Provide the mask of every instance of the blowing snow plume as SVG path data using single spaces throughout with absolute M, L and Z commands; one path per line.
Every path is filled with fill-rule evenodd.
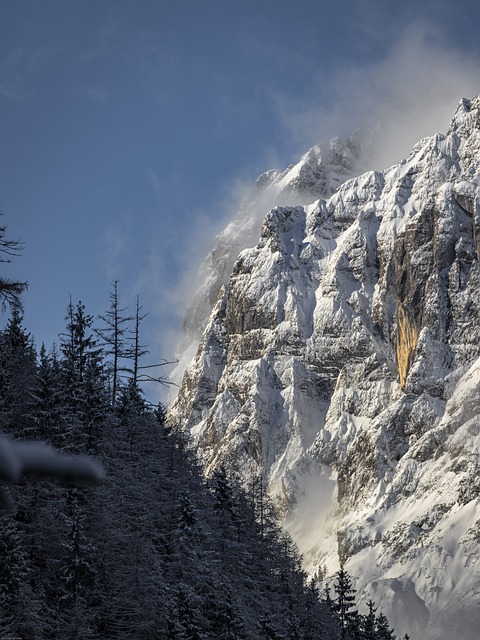
M 265 216 L 272 207 L 309 203 L 321 197 L 328 197 L 345 180 L 367 170 L 385 168 L 407 156 L 412 146 L 420 139 L 438 132 L 445 132 L 459 97 L 475 95 L 478 85 L 478 62 L 474 57 L 442 46 L 440 34 L 430 27 L 411 27 L 399 38 L 383 61 L 361 68 L 345 68 L 329 86 L 319 77 L 320 105 L 298 111 L 298 103 L 284 98 L 278 100 L 279 117 L 292 140 L 292 148 L 315 146 L 299 162 L 283 171 L 271 170 L 259 177 L 256 187 L 243 193 L 223 231 L 216 236 L 212 248 L 192 278 L 189 271 L 190 292 L 189 301 L 184 307 L 184 321 L 177 340 L 179 364 L 170 377 L 179 384 L 186 366 L 194 355 L 209 315 L 221 288 L 228 280 L 235 262 L 241 251 L 257 243 Z M 318 179 L 322 171 L 328 177 L 323 181 Z M 320 140 L 331 141 L 319 145 Z
M 289 129 L 298 146 L 305 148 L 314 141 L 329 138 L 333 135 L 347 135 L 360 128 L 370 139 L 370 153 L 363 156 L 362 170 L 381 170 L 399 161 L 408 155 L 413 145 L 423 138 L 439 132 L 445 133 L 459 98 L 475 96 L 480 89 L 478 71 L 479 57 L 445 46 L 442 33 L 431 26 L 411 26 L 399 36 L 383 60 L 366 66 L 341 68 L 326 85 L 322 77 L 317 77 L 319 104 L 299 110 L 297 102 L 279 97 L 278 105 L 285 128 Z
M 258 177 L 254 187 L 249 189 L 238 198 L 234 213 L 224 229 L 215 237 L 212 248 L 203 261 L 192 280 L 194 288 L 184 316 L 184 320 L 178 341 L 179 365 L 170 376 L 175 383 L 180 383 L 185 368 L 194 355 L 210 314 L 221 289 L 228 281 L 237 258 L 243 250 L 255 246 L 258 240 L 266 214 L 276 206 L 293 206 L 300 202 L 307 203 L 332 195 L 341 184 L 356 173 L 360 159 L 362 146 L 359 134 L 343 138 L 333 138 L 329 141 L 313 147 L 295 164 L 282 171 L 274 170 L 267 171 Z

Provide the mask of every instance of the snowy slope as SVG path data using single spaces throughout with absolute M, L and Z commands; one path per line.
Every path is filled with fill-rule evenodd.
M 300 206 L 275 207 L 265 216 L 257 245 L 241 251 L 222 287 L 194 358 L 185 373 L 179 395 L 170 412 L 170 419 L 192 433 L 208 473 L 219 464 L 229 464 L 245 479 L 257 471 L 263 472 L 272 495 L 285 514 L 285 522 L 303 552 L 307 568 L 313 572 L 325 566 L 331 575 L 337 568 L 340 554 L 366 600 L 372 594 L 400 633 L 425 638 L 448 638 L 454 630 L 458 640 L 474 640 L 480 621 L 480 573 L 477 566 L 480 547 L 480 528 L 478 464 L 480 424 L 480 99 L 461 101 L 448 133 L 419 141 L 407 159 L 382 172 L 370 172 L 342 183 L 330 197 Z M 285 176 L 269 174 L 270 183 L 281 184 Z M 297 175 L 292 167 L 290 181 Z

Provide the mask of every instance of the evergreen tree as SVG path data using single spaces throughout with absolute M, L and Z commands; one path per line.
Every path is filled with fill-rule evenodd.
M 257 626 L 259 634 L 261 638 L 265 638 L 269 640 L 277 640 L 281 637 L 278 631 L 275 627 L 271 618 L 268 612 L 260 616 L 258 620 Z
M 252 502 L 254 516 L 258 529 L 260 537 L 273 541 L 279 537 L 281 531 L 276 511 L 273 503 L 268 494 L 266 484 L 261 474 L 258 474 L 253 477 L 250 490 L 250 495 Z
M 142 391 L 132 378 L 127 383 L 120 391 L 120 394 L 117 406 L 117 413 L 125 420 L 135 420 L 146 411 L 146 406 Z
M 204 640 L 206 636 L 198 622 L 199 613 L 197 600 L 189 587 L 183 584 L 178 587 L 175 596 L 174 607 L 170 616 L 170 622 L 168 638 L 172 640 Z
M 155 412 L 155 416 L 157 420 L 159 425 L 163 428 L 165 427 L 166 421 L 166 409 L 164 405 L 160 402 L 159 402 L 156 408 Z
M 21 531 L 12 515 L 0 512 L 0 632 L 6 636 L 19 636 L 27 633 L 29 637 L 35 638 L 42 625 L 39 618 L 39 605 L 38 600 L 31 588 L 32 569 L 22 539 Z
M 289 618 L 287 624 L 286 633 L 286 637 L 289 640 L 304 640 L 305 637 L 302 632 L 299 619 L 294 613 Z
M 67 495 L 66 512 L 64 517 L 67 528 L 67 539 L 62 543 L 63 555 L 59 573 L 60 579 L 59 592 L 60 618 L 62 625 L 62 636 L 66 638 L 79 639 L 95 637 L 94 628 L 94 610 L 91 606 L 96 604 L 97 595 L 96 590 L 96 557 L 97 551 L 93 545 L 87 538 L 84 526 L 85 515 L 79 503 L 77 490 L 69 490 Z
M 122 431 L 124 444 L 126 444 L 131 456 L 135 449 L 135 440 L 142 437 L 138 430 L 138 425 L 141 418 L 145 416 L 146 406 L 141 389 L 134 382 L 131 378 L 126 385 L 121 388 L 116 408 L 116 414 L 119 419 L 118 430 Z
M 234 507 L 233 490 L 227 475 L 226 469 L 222 467 L 217 469 L 213 472 L 210 484 L 214 497 L 214 508 L 217 513 L 227 513 L 233 516 L 234 514 Z
M 22 325 L 23 319 L 19 307 L 15 306 L 11 316 L 4 331 L 0 332 L 0 427 L 15 437 L 26 437 L 32 435 L 30 416 L 33 404 L 33 397 L 36 375 L 36 355 L 32 339 Z
M 376 640 L 376 609 L 373 601 L 369 600 L 367 604 L 368 610 L 368 614 L 363 617 L 363 632 L 365 640 Z
M 338 617 L 341 639 L 346 639 L 353 640 L 358 637 L 360 621 L 358 612 L 355 606 L 355 590 L 353 586 L 351 578 L 342 566 L 337 573 L 334 588 L 336 596 L 333 602 L 333 609 Z
M 223 563 L 229 563 L 234 552 L 235 554 L 235 544 L 238 540 L 240 535 L 241 521 L 240 510 L 237 495 L 237 487 L 230 481 L 224 468 L 219 468 L 214 471 L 209 483 L 210 489 L 213 495 L 213 505 L 217 519 L 219 537 L 218 544 L 218 548 L 221 554 Z
M 165 428 L 165 408 L 150 409 L 133 377 L 118 389 L 115 408 L 111 408 L 111 392 L 105 379 L 103 356 L 91 333 L 91 320 L 81 303 L 69 306 L 66 333 L 62 335 L 61 359 L 42 348 L 35 373 L 32 414 L 37 435 L 58 446 L 95 452 L 104 465 L 107 480 L 99 487 L 77 490 L 48 482 L 15 488 L 17 543 L 10 537 L 11 560 L 19 567 L 18 576 L 26 576 L 9 592 L 23 595 L 14 602 L 39 603 L 28 611 L 43 611 L 37 634 L 43 638 L 103 638 L 155 640 L 163 637 L 237 640 L 267 638 L 333 639 L 336 628 L 328 606 L 319 601 L 318 589 L 305 586 L 299 555 L 289 537 L 283 533 L 263 482 L 257 480 L 248 496 L 224 470 L 216 472 L 207 485 L 184 434 L 172 427 Z M 20 629 L 6 629 L 21 636 Z M 11 397 L 15 402 L 16 386 Z
M 61 348 L 64 358 L 63 362 L 66 382 L 74 396 L 78 394 L 77 386 L 84 382 L 88 363 L 91 357 L 98 357 L 100 351 L 96 346 L 96 342 L 92 335 L 91 328 L 93 321 L 93 317 L 85 313 L 85 306 L 79 301 L 75 309 L 73 305 L 71 299 L 67 308 L 67 315 L 65 319 L 67 322 L 66 332 L 61 335 Z
M 303 610 L 300 618 L 301 626 L 305 640 L 316 640 L 320 637 L 338 637 L 339 633 L 338 623 L 333 614 L 333 602 L 330 597 L 328 589 L 326 592 L 328 595 L 328 601 L 320 599 L 320 595 L 316 581 L 312 579 L 308 582 L 303 601 Z
M 67 331 L 61 335 L 62 367 L 63 374 L 64 404 L 66 408 L 64 439 L 66 447 L 79 451 L 95 452 L 98 444 L 103 416 L 106 412 L 107 401 L 105 393 L 105 381 L 101 350 L 97 345 L 91 330 L 93 317 L 85 313 L 85 306 L 79 301 L 75 309 L 70 301 L 67 311 Z
M 55 348 L 48 354 L 43 343 L 40 351 L 33 394 L 32 419 L 36 427 L 36 435 L 42 439 L 57 447 L 62 445 L 61 433 L 64 410 L 62 398 L 62 391 L 61 370 Z
M 183 491 L 180 500 L 179 528 L 188 535 L 194 535 L 195 527 L 198 521 L 198 516 L 189 496 L 187 492 Z
M 333 601 L 331 597 L 330 588 L 328 584 L 326 584 L 324 589 L 323 598 L 326 604 L 327 604 L 333 611 L 334 605 Z
M 376 640 L 395 640 L 395 636 L 393 631 L 390 627 L 388 621 L 386 617 L 382 612 L 376 617 Z
M 221 592 L 216 594 L 216 613 L 212 630 L 215 636 L 224 640 L 243 640 L 246 638 L 245 633 L 245 626 L 239 608 L 238 603 L 234 597 L 231 588 L 222 586 Z

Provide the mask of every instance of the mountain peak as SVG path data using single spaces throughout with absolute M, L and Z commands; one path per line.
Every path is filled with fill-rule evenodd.
M 319 198 L 325 198 L 334 193 L 343 182 L 353 176 L 362 153 L 359 133 L 347 138 L 335 138 L 313 147 L 296 163 L 282 171 L 271 169 L 261 174 L 257 179 L 254 186 L 243 199 L 231 220 L 214 240 L 212 249 L 200 265 L 195 294 L 186 311 L 184 323 L 178 346 L 180 364 L 172 374 L 172 379 L 179 383 L 187 363 L 195 353 L 208 319 L 222 286 L 227 283 L 237 257 L 243 250 L 253 246 L 257 243 L 266 213 L 276 206 L 313 202 Z
M 313 574 L 320 565 L 332 573 L 338 568 L 338 550 L 365 597 L 372 593 L 399 632 L 437 640 L 461 618 L 472 622 L 454 633 L 462 640 L 473 640 L 478 630 L 480 578 L 469 569 L 477 564 L 480 514 L 477 466 L 480 440 L 478 370 L 480 359 L 480 178 L 479 98 L 461 101 L 448 132 L 420 140 L 406 160 L 387 169 L 346 178 L 357 160 L 355 144 L 337 139 L 311 149 L 297 164 L 282 173 L 271 174 L 267 189 L 289 189 L 293 199 L 269 211 L 262 225 L 252 225 L 247 245 L 236 240 L 247 225 L 245 216 L 219 236 L 231 252 L 218 297 L 205 326 L 198 352 L 186 371 L 180 392 L 168 418 L 192 433 L 207 473 L 226 463 L 247 482 L 253 473 L 261 472 L 303 554 L 305 565 Z M 315 201 L 294 203 L 310 180 L 325 194 Z M 396 614 L 412 605 L 410 620 Z

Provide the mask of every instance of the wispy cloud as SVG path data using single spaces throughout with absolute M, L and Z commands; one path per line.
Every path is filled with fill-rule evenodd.
M 107 278 L 110 282 L 118 278 L 119 274 L 122 270 L 122 266 L 126 261 L 125 257 L 128 250 L 131 236 L 132 224 L 131 216 L 124 212 L 115 222 L 115 224 L 109 227 L 106 233 L 104 241 L 105 250 L 103 256 L 103 268 Z
M 9 54 L 2 62 L 0 66 L 0 94 L 6 99 L 13 102 L 20 102 L 27 98 L 33 90 L 36 76 L 56 57 L 63 54 L 64 50 L 58 47 L 52 46 L 26 46 L 24 47 L 18 47 Z
M 81 87 L 77 92 L 79 96 L 85 97 L 93 103 L 97 105 L 105 106 L 108 102 L 108 93 L 107 88 L 103 87 L 87 85 L 88 86 Z
M 299 110 L 298 106 L 282 98 L 278 102 L 281 119 L 297 145 L 305 148 L 322 139 L 335 135 L 348 134 L 358 128 L 375 131 L 375 150 L 371 168 L 382 169 L 406 156 L 415 142 L 422 138 L 447 129 L 457 103 L 463 97 L 471 97 L 480 91 L 479 61 L 477 57 L 442 44 L 441 32 L 433 27 L 421 25 L 408 28 L 398 38 L 384 58 L 367 66 L 348 66 L 339 71 L 335 79 L 322 88 L 321 105 L 311 105 Z M 316 78 L 321 85 L 322 79 Z

